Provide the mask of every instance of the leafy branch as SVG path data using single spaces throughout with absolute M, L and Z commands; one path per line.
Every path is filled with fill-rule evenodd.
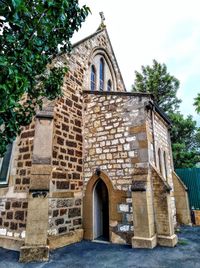
M 70 40 L 74 32 L 79 29 L 90 11 L 86 6 L 80 7 L 77 0 L 35 0 L 31 1 L 13 0 L 0 0 L 0 27 L 3 27 L 3 32 L 0 39 L 0 90 L 1 94 L 0 105 L 0 156 L 2 156 L 6 150 L 7 145 L 11 142 L 20 134 L 22 127 L 30 124 L 37 107 L 42 107 L 45 98 L 52 100 L 60 96 L 62 91 L 63 78 L 67 70 L 67 66 L 62 66 L 56 67 L 51 63 L 58 53 L 58 45 L 65 43 L 61 49 L 62 53 L 66 53 L 70 52 L 71 46 Z

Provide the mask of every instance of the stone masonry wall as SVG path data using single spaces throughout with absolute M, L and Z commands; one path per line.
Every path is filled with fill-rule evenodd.
M 124 242 L 129 242 L 133 234 L 133 216 L 131 194 L 131 184 L 135 171 L 142 168 L 141 162 L 148 162 L 148 152 L 146 146 L 146 119 L 145 102 L 150 99 L 146 94 L 124 94 L 125 88 L 106 30 L 104 29 L 74 45 L 71 55 L 61 55 L 55 59 L 55 65 L 61 65 L 67 63 L 69 70 L 64 78 L 63 89 L 63 96 L 57 100 L 54 107 L 53 127 L 52 172 L 49 176 L 50 187 L 49 196 L 49 227 L 48 234 L 54 236 L 82 228 L 82 199 L 87 183 L 98 167 L 107 174 L 113 185 L 115 191 L 119 193 L 115 201 L 117 205 L 113 213 L 118 215 L 114 218 L 119 220 L 110 222 L 113 240 L 117 241 L 119 235 Z M 35 120 L 31 124 L 23 129 L 17 143 L 14 157 L 16 171 L 12 183 L 10 179 L 7 193 L 0 199 L 0 235 L 12 236 L 18 238 L 24 238 L 25 234 L 27 211 L 28 204 L 26 194 L 29 189 L 32 163 L 33 145 L 35 133 Z M 103 93 L 89 94 L 82 92 L 90 89 L 90 68 L 94 55 L 100 55 L 104 57 L 115 78 L 114 91 L 108 94 Z M 155 119 L 156 142 L 157 146 L 161 139 L 163 148 L 168 148 L 166 136 L 163 141 L 161 136 L 165 131 L 165 127 L 159 117 Z M 137 127 L 141 130 L 137 134 L 134 132 Z M 170 155 L 166 149 L 168 160 Z M 134 125 L 134 131 L 131 130 Z
M 53 202 L 53 204 L 57 203 L 70 204 L 70 209 L 64 206 L 60 211 L 55 212 L 50 209 L 49 216 L 51 234 L 55 235 L 59 233 L 66 233 L 70 230 L 83 227 L 81 219 L 82 215 L 80 211 L 82 204 L 83 174 L 83 146 L 82 142 L 83 116 L 83 100 L 82 93 L 83 89 L 89 89 L 90 85 L 90 66 L 93 55 L 91 52 L 97 48 L 103 48 L 110 57 L 112 59 L 114 71 L 118 78 L 117 86 L 116 90 L 124 90 L 122 79 L 120 75 L 116 61 L 112 53 L 112 49 L 110 45 L 106 31 L 100 31 L 90 38 L 85 40 L 80 44 L 75 45 L 70 56 L 63 55 L 55 60 L 55 65 L 59 65 L 67 62 L 69 69 L 65 77 L 63 87 L 63 97 L 56 102 L 54 112 L 54 125 L 53 142 L 52 163 L 53 169 L 50 189 Z M 68 215 L 71 210 L 75 213 L 69 220 Z M 79 204 L 79 209 L 77 209 L 77 199 Z M 67 210 L 65 214 L 63 209 Z
M 72 203 L 77 214 L 79 220 L 80 213 L 76 208 L 78 199 L 81 207 L 82 191 L 83 184 L 82 177 L 82 117 L 83 111 L 82 102 L 82 93 L 83 89 L 88 89 L 90 84 L 90 66 L 93 55 L 97 48 L 105 53 L 112 63 L 112 67 L 117 79 L 117 84 L 115 90 L 124 90 L 124 87 L 117 63 L 112 50 L 106 30 L 100 30 L 93 35 L 87 38 L 80 43 L 75 45 L 71 55 L 63 55 L 55 59 L 54 64 L 57 65 L 65 63 L 69 66 L 69 70 L 64 80 L 63 89 L 63 97 L 56 102 L 54 112 L 54 128 L 53 139 L 52 162 L 53 169 L 50 180 L 50 196 L 56 202 L 65 201 L 69 198 L 73 199 Z M 1 191 L 4 202 L 11 197 L 17 200 L 17 194 L 19 193 L 19 198 L 25 198 L 30 186 L 30 176 L 32 164 L 33 144 L 35 133 L 35 120 L 28 126 L 24 127 L 19 137 L 15 147 L 14 156 L 14 164 L 11 171 L 12 177 L 9 181 L 8 189 Z M 67 231 L 71 228 L 75 228 L 82 225 L 75 218 L 68 229 L 68 225 L 63 230 Z M 9 226 L 4 226 L 4 220 L 7 214 L 10 210 L 5 209 L 2 214 L 3 218 L 3 227 L 7 227 L 6 233 L 10 231 Z M 54 223 L 57 218 L 56 213 L 52 214 L 50 209 L 50 218 Z M 19 232 L 21 232 L 21 221 L 17 222 L 17 217 L 15 220 Z M 24 206 L 23 210 L 25 215 L 27 210 Z M 24 223 L 25 225 L 25 216 Z
M 173 188 L 172 176 L 172 172 L 173 168 L 171 162 L 172 164 L 171 155 L 171 148 L 169 142 L 169 131 L 167 126 L 166 123 L 163 122 L 163 120 L 159 115 L 155 114 L 154 118 L 154 129 L 155 145 L 157 162 L 158 164 L 158 148 L 160 148 L 161 152 L 161 160 L 163 168 L 164 170 L 164 162 L 163 153 L 166 152 L 166 158 L 167 176 L 167 180 L 171 187 Z
M 163 170 L 164 168 L 165 163 L 164 162 L 163 153 L 165 150 L 166 156 L 167 177 L 167 181 L 173 190 L 170 192 L 171 200 L 171 205 L 174 225 L 176 225 L 176 210 L 174 193 L 173 178 L 173 174 L 172 176 L 173 169 L 171 155 L 171 145 L 169 142 L 169 132 L 168 128 L 159 115 L 155 114 L 154 128 L 155 142 L 155 147 L 158 152 L 158 148 L 160 148 L 161 152 L 161 159 Z M 157 160 L 157 164 L 158 162 L 158 155 L 156 152 Z
M 68 190 L 73 191 L 80 191 L 82 187 L 82 122 L 82 107 L 80 104 L 80 97 L 78 97 L 74 91 L 69 98 L 62 99 L 56 104 L 55 113 L 54 126 L 53 149 L 53 158 L 52 162 L 53 166 L 52 181 L 52 185 L 51 192 L 58 191 Z
M 73 231 L 82 227 L 82 200 L 79 198 L 73 199 L 75 198 L 52 198 L 49 200 L 50 212 L 49 210 L 50 215 L 49 220 L 49 229 L 48 231 L 49 235 L 54 235 L 66 233 Z
M 84 156 L 84 181 L 85 185 L 92 175 L 94 174 L 96 167 L 100 167 L 100 169 L 108 174 L 114 185 L 117 189 L 126 191 L 130 190 L 130 186 L 132 181 L 133 169 L 132 158 L 135 158 L 139 155 L 135 145 L 138 141 L 137 139 L 142 140 L 142 137 L 138 137 L 131 133 L 131 127 L 137 120 L 139 124 L 145 124 L 144 117 L 138 118 L 139 110 L 144 108 L 145 96 L 141 101 L 140 97 L 136 97 L 123 95 L 100 95 L 88 95 L 85 96 L 86 106 L 84 116 L 84 147 L 85 151 Z
M 70 60 L 72 64 L 70 69 L 74 71 L 74 68 L 77 63 L 82 65 L 86 67 L 84 79 L 82 87 L 83 90 L 90 90 L 90 67 L 93 60 L 94 56 L 99 54 L 100 55 L 104 57 L 104 60 L 106 60 L 111 69 L 110 71 L 112 72 L 115 77 L 113 77 L 116 82 L 114 86 L 115 86 L 114 91 L 125 91 L 125 87 L 123 81 L 112 47 L 106 29 L 102 30 L 99 30 L 93 35 L 81 41 L 74 45 L 72 57 L 70 57 Z
M 35 125 L 34 119 L 33 122 L 28 126 L 24 127 L 22 131 L 18 140 L 19 141 L 16 147 L 14 158 L 16 167 L 15 185 L 14 190 L 16 192 L 27 192 L 30 182 L 30 172 L 32 164 L 32 163 L 33 141 L 35 133 L 34 129 Z
M 26 221 L 27 213 L 27 209 L 28 203 L 26 199 L 18 199 L 10 198 L 6 199 L 4 198 L 0 199 L 0 235 L 2 236 L 6 236 L 18 238 L 23 238 L 24 240 L 25 235 Z
M 112 49 L 109 43 L 107 33 L 106 31 L 99 31 L 92 37 L 83 41 L 81 44 L 74 46 L 73 51 L 70 57 L 66 55 L 56 59 L 55 64 L 59 65 L 67 62 L 69 69 L 64 81 L 63 90 L 63 98 L 58 101 L 55 106 L 54 125 L 53 156 L 53 160 L 52 162 L 54 169 L 52 176 L 52 191 L 67 190 L 78 191 L 82 189 L 82 116 L 83 110 L 82 89 L 89 89 L 90 83 L 90 60 L 92 57 L 91 51 L 100 47 L 107 51 L 108 55 L 111 57 L 115 71 L 118 77 L 118 81 L 117 90 L 124 90 L 122 82 L 119 81 L 119 70 L 115 59 L 112 53 Z
M 69 71 L 65 78 L 63 89 L 64 96 L 56 103 L 54 113 L 54 126 L 53 141 L 52 164 L 53 167 L 51 185 L 50 189 L 52 198 L 50 201 L 49 221 L 50 235 L 54 235 L 66 233 L 74 229 L 81 228 L 82 226 L 82 211 L 81 207 L 82 203 L 82 170 L 82 114 L 83 106 L 82 108 L 81 86 L 83 79 L 84 67 L 77 64 L 76 72 Z
M 117 234 L 121 236 L 123 232 L 131 232 L 133 229 L 132 205 L 131 192 L 130 186 L 131 187 L 134 171 L 134 159 L 142 159 L 148 157 L 148 155 L 143 154 L 143 149 L 137 149 L 136 143 L 141 143 L 143 138 L 141 133 L 139 137 L 130 132 L 132 126 L 145 124 L 144 102 L 148 99 L 147 97 L 131 96 L 127 94 L 107 94 L 99 93 L 97 94 L 85 94 L 84 130 L 84 189 L 97 168 L 99 168 L 108 175 L 113 184 L 115 189 L 121 190 L 126 192 L 126 198 L 123 202 L 118 204 L 117 211 L 122 214 L 121 222 L 118 221 L 115 225 L 118 231 Z M 128 241 L 129 237 L 125 239 Z
M 0 199 L 0 235 L 7 236 L 24 239 L 25 235 L 26 223 L 27 211 L 28 203 L 26 195 L 30 184 L 30 174 L 32 163 L 33 142 L 34 136 L 34 124 L 35 126 L 34 120 L 28 127 L 24 127 L 19 137 L 17 138 L 13 148 L 11 165 L 9 173 L 8 187 L 4 189 L 1 189 L 2 195 Z
M 154 111 L 152 116 L 150 112 L 148 114 L 148 128 L 150 136 L 149 140 L 150 148 L 149 148 L 151 153 L 149 154 L 151 155 L 150 160 L 153 165 L 157 167 L 157 171 L 159 172 L 159 163 L 158 150 L 160 147 L 161 155 L 161 161 L 162 171 L 160 174 L 163 178 L 165 181 L 166 179 L 172 189 L 170 193 L 171 199 L 171 205 L 174 225 L 176 225 L 176 211 L 174 193 L 173 178 L 172 176 L 173 172 L 173 168 L 171 156 L 171 145 L 169 139 L 169 130 L 167 125 L 164 121 L 160 116 L 160 115 L 155 112 Z M 165 166 L 166 164 L 167 172 L 167 178 L 165 178 L 163 174 L 164 172 Z M 164 163 L 164 155 L 163 157 L 164 151 L 166 154 L 166 163 Z M 154 149 L 153 142 L 155 146 L 155 148 Z M 153 115 L 153 120 L 152 118 Z M 156 159 L 153 158 L 155 157 Z

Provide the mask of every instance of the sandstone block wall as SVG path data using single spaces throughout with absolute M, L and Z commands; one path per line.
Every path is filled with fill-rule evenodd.
M 82 190 L 83 182 L 82 153 L 83 149 L 82 140 L 82 116 L 83 112 L 81 90 L 81 86 L 83 82 L 83 75 L 85 67 L 77 61 L 74 65 L 75 70 L 70 69 L 65 78 L 63 88 L 63 97 L 56 104 L 54 110 L 53 148 L 52 155 L 52 177 L 50 181 L 49 220 L 49 235 L 54 235 L 64 234 L 76 229 L 82 228 Z
M 49 220 L 49 227 L 48 234 L 52 236 L 53 235 L 54 236 L 60 234 L 68 233 L 71 231 L 82 228 L 82 199 L 80 198 L 51 198 L 49 201 L 50 210 L 49 213 L 50 213 Z
M 1 194 L 0 203 L 0 235 L 7 237 L 20 238 L 24 239 L 25 237 L 26 223 L 28 202 L 27 197 L 27 192 L 29 188 L 30 184 L 30 175 L 32 163 L 33 143 L 34 136 L 35 130 L 34 132 L 35 120 L 28 126 L 23 128 L 21 134 L 16 140 L 13 147 L 10 165 L 8 184 L 8 187 L 0 189 L 0 196 Z
M 26 225 L 27 209 L 28 203 L 26 199 L 8 198 L 1 198 L 0 201 L 0 235 L 3 236 L 7 236 L 16 238 L 20 238 L 24 239 L 25 235 Z
M 14 154 L 14 159 L 15 163 L 14 164 L 16 167 L 16 172 L 14 184 L 14 191 L 17 192 L 25 192 L 29 189 L 30 181 L 30 172 L 32 164 L 33 143 L 35 132 L 34 127 L 35 129 L 35 120 L 33 120 L 33 122 L 28 126 L 23 129 L 21 133 L 19 138 L 17 140 L 16 148 Z
M 143 154 L 143 149 L 139 150 L 135 145 L 138 143 L 142 143 L 142 133 L 138 136 L 131 132 L 131 127 L 136 124 L 140 125 L 145 124 L 144 117 L 139 117 L 139 109 L 144 109 L 144 104 L 145 98 L 141 100 L 139 97 L 134 97 L 123 95 L 89 95 L 89 94 L 85 96 L 86 109 L 84 115 L 84 147 L 85 151 L 84 156 L 84 183 L 86 184 L 95 171 L 96 167 L 100 167 L 101 170 L 106 172 L 116 188 L 116 189 L 128 191 L 130 188 L 132 182 L 133 168 L 133 163 L 132 159 L 140 158 L 141 162 L 143 158 L 147 159 L 148 155 Z
M 117 82 L 114 89 L 120 91 L 125 90 L 116 60 L 113 54 L 112 48 L 108 39 L 107 31 L 99 31 L 93 36 L 87 39 L 83 40 L 81 44 L 76 44 L 70 57 L 64 55 L 56 59 L 55 64 L 60 64 L 67 63 L 69 70 L 65 77 L 63 87 L 63 97 L 58 100 L 55 105 L 54 112 L 53 148 L 52 155 L 52 176 L 50 186 L 50 195 L 51 199 L 50 204 L 58 204 L 54 208 L 50 208 L 49 215 L 49 234 L 54 235 L 62 233 L 66 233 L 73 229 L 82 228 L 82 201 L 83 179 L 83 155 L 84 151 L 83 144 L 83 123 L 84 119 L 83 108 L 83 98 L 82 93 L 84 89 L 90 89 L 90 68 L 93 56 L 93 53 L 104 53 L 108 59 L 112 62 L 112 70 L 115 74 L 117 78 Z M 59 203 L 68 204 L 69 206 L 64 205 L 60 207 Z M 69 213 L 73 212 L 73 216 Z
M 160 147 L 161 151 L 161 157 L 162 171 L 164 174 L 164 166 L 166 163 L 167 170 L 167 177 L 166 179 L 172 188 L 173 188 L 172 173 L 173 169 L 171 155 L 171 147 L 169 143 L 169 132 L 168 127 L 161 117 L 159 115 L 155 114 L 154 119 L 154 132 L 155 142 L 156 158 L 156 162 L 158 167 L 158 150 Z M 165 152 L 166 154 L 166 162 L 165 164 L 164 162 L 163 153 Z
M 169 126 L 158 113 L 149 111 L 148 114 L 148 137 L 150 157 L 150 161 L 160 174 L 165 181 L 169 184 L 172 190 L 170 192 L 171 206 L 173 217 L 173 222 L 175 226 L 176 224 L 176 210 L 174 193 L 173 176 L 172 177 L 174 167 L 173 166 L 173 161 L 172 156 L 170 139 Z M 160 160 L 159 159 L 158 151 L 160 148 Z M 165 153 L 166 159 L 164 159 L 164 151 Z M 159 162 L 160 161 L 162 161 L 160 165 Z M 161 165 L 161 172 L 160 170 L 160 166 Z M 167 173 L 165 177 L 165 172 Z M 165 170 L 166 167 L 166 172 Z
M 143 167 L 142 163 L 148 161 L 148 148 L 144 148 L 148 145 L 145 143 L 146 131 L 145 127 L 146 121 L 144 102 L 149 99 L 146 97 L 140 98 L 139 96 L 120 93 L 106 94 L 102 93 L 90 94 L 86 92 L 84 96 L 85 107 L 84 116 L 84 131 L 83 135 L 84 139 L 84 189 L 86 189 L 87 185 L 97 168 L 106 173 L 113 185 L 114 189 L 125 192 L 125 198 L 119 200 L 116 208 L 117 212 L 120 216 L 118 220 L 113 222 L 111 214 L 110 217 L 110 227 L 116 228 L 109 228 L 114 241 L 117 240 L 115 236 L 119 236 L 125 241 L 129 243 L 132 235 L 133 227 L 133 217 L 131 193 L 131 186 L 135 169 Z M 141 131 L 138 133 L 135 132 L 136 128 Z
M 78 89 L 77 92 L 74 89 L 74 94 L 71 92 L 71 96 L 61 100 L 56 104 L 55 111 L 54 123 L 53 146 L 53 155 L 52 164 L 53 168 L 52 177 L 51 192 L 67 190 L 73 191 L 77 191 L 82 189 L 82 108 L 80 104 L 80 96 L 78 96 Z
M 83 185 L 82 176 L 83 178 L 82 161 L 83 148 L 82 145 L 82 120 L 83 110 L 82 89 L 89 89 L 90 81 L 90 67 L 94 51 L 100 51 L 105 54 L 112 64 L 112 70 L 116 76 L 117 80 L 114 90 L 124 90 L 124 86 L 116 60 L 106 31 L 102 30 L 87 38 L 80 43 L 75 45 L 70 56 L 63 55 L 55 59 L 55 65 L 67 63 L 69 70 L 64 80 L 63 89 L 63 97 L 56 102 L 54 109 L 54 119 L 53 141 L 52 160 L 51 164 L 53 168 L 49 179 L 50 185 L 50 197 L 54 200 L 59 203 L 61 198 L 64 200 L 73 199 L 73 205 L 76 212 L 77 199 L 82 200 L 81 192 Z M 30 188 L 31 172 L 33 157 L 33 143 L 35 135 L 35 119 L 31 124 L 23 129 L 18 139 L 13 153 L 14 157 L 14 164 L 11 168 L 12 180 L 10 177 L 8 188 L 2 190 L 3 201 L 14 195 L 13 204 L 18 199 L 17 194 L 20 193 L 18 198 L 24 198 L 24 202 L 27 202 L 27 194 Z M 75 219 L 62 230 L 67 232 L 70 228 L 76 228 L 81 225 L 79 218 L 79 210 L 77 210 L 78 221 Z M 1 233 L 6 233 L 10 231 L 6 218 L 7 208 L 2 213 L 2 227 L 7 229 Z M 20 220 L 15 219 L 16 225 L 15 224 L 16 231 L 20 233 L 22 228 Z M 50 222 L 53 221 L 53 225 L 57 217 L 55 213 L 53 215 L 50 208 Z M 25 214 L 28 208 L 23 208 Z M 25 216 L 23 223 L 25 225 Z M 58 227 L 56 233 L 59 233 Z M 6 222 L 4 227 L 4 221 Z
M 46 191 L 45 200 L 49 198 L 49 210 L 47 206 L 49 222 L 48 235 L 54 239 L 69 234 L 74 231 L 81 240 L 83 221 L 87 220 L 83 212 L 83 200 L 87 206 L 91 208 L 91 199 L 87 199 L 85 195 L 88 184 L 98 168 L 102 171 L 109 185 L 110 241 L 117 243 L 131 243 L 134 228 L 133 219 L 134 212 L 132 204 L 131 189 L 132 180 L 146 180 L 148 175 L 149 163 L 156 165 L 158 147 L 166 151 L 169 170 L 168 182 L 173 187 L 171 175 L 172 165 L 167 128 L 162 118 L 155 114 L 154 127 L 150 116 L 146 109 L 146 103 L 150 101 L 150 96 L 146 94 L 133 94 L 125 93 L 125 88 L 106 29 L 99 31 L 75 45 L 71 55 L 62 55 L 56 58 L 55 65 L 60 65 L 67 63 L 69 70 L 64 79 L 62 97 L 52 104 L 52 117 L 53 135 L 47 135 L 52 141 L 52 151 L 48 147 L 48 162 L 42 162 L 47 160 L 41 152 L 43 147 L 37 145 L 41 162 L 34 158 L 33 151 L 34 138 L 40 140 L 40 137 L 35 137 L 36 133 L 35 118 L 30 125 L 24 128 L 17 142 L 14 154 L 14 164 L 11 169 L 12 177 L 7 188 L 1 191 L 0 210 L 0 235 L 24 238 L 25 234 L 28 202 L 27 195 L 32 196 L 32 190 L 40 191 L 40 176 L 45 177 L 44 184 L 46 188 L 41 190 Z M 91 66 L 94 56 L 103 57 L 110 69 L 110 77 L 113 76 L 113 93 L 99 92 L 91 94 L 85 91 L 90 90 L 90 74 Z M 41 170 L 46 164 L 49 168 L 48 174 Z M 40 126 L 44 132 L 46 122 Z M 92 222 L 91 214 L 87 221 Z M 92 184 L 91 186 L 90 198 L 92 194 Z M 152 191 L 147 197 L 152 197 Z M 91 232 L 87 236 L 91 238 Z M 36 168 L 34 172 L 34 163 Z
M 176 213 L 177 223 L 180 224 L 184 224 L 189 225 L 191 224 L 191 220 L 189 203 L 187 191 L 187 189 L 183 182 L 181 180 L 174 171 L 173 174 L 174 192 L 176 208 Z

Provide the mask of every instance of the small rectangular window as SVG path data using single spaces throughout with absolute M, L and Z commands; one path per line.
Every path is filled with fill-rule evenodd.
M 12 150 L 12 144 L 10 144 L 7 146 L 7 150 L 3 158 L 0 158 L 0 185 L 3 184 L 7 184 L 9 169 L 11 156 Z

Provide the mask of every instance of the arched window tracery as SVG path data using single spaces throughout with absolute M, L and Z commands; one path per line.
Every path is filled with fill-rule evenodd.
M 104 70 L 105 64 L 103 58 L 100 58 L 100 68 L 99 72 L 100 70 L 99 77 L 99 90 L 102 91 L 104 90 Z
M 110 79 L 109 79 L 107 83 L 107 91 L 110 92 L 112 88 L 112 83 Z
M 91 72 L 90 87 L 91 91 L 95 91 L 96 87 L 96 70 L 94 65 L 92 65 L 91 68 Z
M 162 174 L 162 168 L 161 155 L 161 151 L 159 147 L 158 152 L 158 165 L 160 173 Z

